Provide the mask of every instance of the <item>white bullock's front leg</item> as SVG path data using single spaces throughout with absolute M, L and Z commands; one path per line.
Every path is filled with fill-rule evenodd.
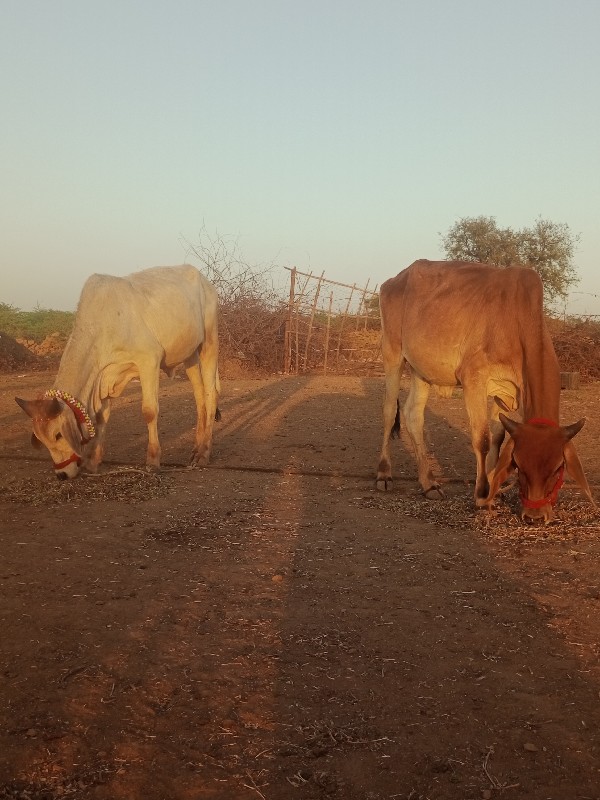
M 158 435 L 158 422 L 159 404 L 158 399 L 159 377 L 159 363 L 150 363 L 139 367 L 140 380 L 142 392 L 142 413 L 148 429 L 148 442 L 146 458 L 146 467 L 151 470 L 156 470 L 160 469 L 161 451 Z
M 110 416 L 111 408 L 111 403 L 109 397 L 102 401 L 101 409 L 97 412 L 95 422 L 95 435 L 85 449 L 84 462 L 84 468 L 89 472 L 96 473 L 103 459 L 104 451 L 104 442 L 106 431 L 106 427 Z

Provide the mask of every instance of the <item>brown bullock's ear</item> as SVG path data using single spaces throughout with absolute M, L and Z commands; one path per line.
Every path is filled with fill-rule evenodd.
M 564 458 L 568 474 L 573 478 L 593 505 L 596 505 L 594 500 L 581 463 L 574 445 L 571 441 L 567 441 L 564 447 Z
M 514 438 L 515 435 L 518 431 L 522 424 L 512 419 L 501 413 L 499 413 L 498 417 L 506 431 Z
M 42 443 L 40 441 L 34 433 L 32 433 L 31 438 L 31 444 L 34 448 L 39 449 L 42 447 Z
M 561 429 L 567 441 L 571 440 L 582 428 L 586 421 L 585 417 L 576 422 L 568 426 L 563 426 Z

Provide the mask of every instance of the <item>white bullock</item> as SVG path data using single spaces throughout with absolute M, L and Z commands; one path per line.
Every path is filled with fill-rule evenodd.
M 118 397 L 133 378 L 139 377 L 142 393 L 142 412 L 148 428 L 147 468 L 159 469 L 161 453 L 157 428 L 159 379 L 160 369 L 170 375 L 182 363 L 192 385 L 197 409 L 195 444 L 189 465 L 207 464 L 211 451 L 214 419 L 218 416 L 217 403 L 219 388 L 218 365 L 217 293 L 211 283 L 192 265 L 154 267 L 123 277 L 94 274 L 86 281 L 81 294 L 72 332 L 62 357 L 54 385 L 42 398 L 32 400 L 14 399 L 33 421 L 32 443 L 45 445 L 51 454 L 57 477 L 63 479 L 75 477 L 81 466 L 94 473 L 102 462 L 105 430 L 110 414 L 111 398 Z

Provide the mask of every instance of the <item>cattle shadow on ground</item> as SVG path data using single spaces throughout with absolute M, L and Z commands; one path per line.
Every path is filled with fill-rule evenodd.
M 319 387 L 319 397 L 328 395 L 327 380 L 319 375 L 251 381 L 224 382 L 220 404 L 222 419 L 215 427 L 212 467 L 279 469 L 289 467 L 290 449 L 293 453 L 297 468 L 312 471 L 327 471 L 333 462 L 337 472 L 363 475 L 370 480 L 375 474 L 382 437 L 381 409 L 383 380 L 375 378 L 352 378 L 353 390 L 346 397 L 333 389 L 328 413 L 322 414 L 322 404 L 314 396 L 314 387 Z M 460 426 L 467 419 L 460 399 L 444 400 L 434 398 L 426 410 L 426 439 L 435 473 L 450 481 L 472 481 L 474 477 L 474 459 L 468 437 Z M 194 442 L 195 406 L 190 385 L 184 375 L 170 379 L 162 378 L 160 390 L 159 433 L 164 467 L 186 467 Z M 111 418 L 107 427 L 104 468 L 144 466 L 147 441 L 147 429 L 141 414 L 141 392 L 138 381 L 128 386 L 123 396 L 114 399 Z M 29 444 L 30 422 L 13 402 L 4 433 L 5 445 L 0 471 L 4 459 L 51 465 L 47 451 L 36 451 Z M 410 443 L 403 432 L 403 441 L 391 443 L 394 474 L 398 481 L 416 483 L 416 466 Z M 29 376 L 29 384 L 21 388 L 17 379 L 11 389 L 33 397 L 50 377 Z M 239 451 L 247 452 L 245 437 L 253 440 L 251 460 L 240 459 Z M 450 426 L 445 415 L 451 406 L 459 422 Z M 447 406 L 442 412 L 435 412 L 442 402 Z
M 352 391 L 345 395 L 335 390 L 329 391 L 326 377 L 307 377 L 238 382 L 230 392 L 226 381 L 220 403 L 222 419 L 215 427 L 213 468 L 280 470 L 286 468 L 326 473 L 332 469 L 337 473 L 363 476 L 369 481 L 374 479 L 382 439 L 381 415 L 382 383 L 381 379 L 351 378 Z M 446 417 L 428 408 L 426 412 L 426 436 L 436 470 L 448 481 L 469 482 L 474 480 L 475 464 L 469 438 L 461 428 L 449 424 Z M 159 429 L 163 451 L 163 463 L 167 466 L 185 466 L 192 446 L 193 399 L 186 390 L 186 382 L 174 383 L 168 403 L 162 402 Z M 145 430 L 143 422 L 125 411 L 123 406 L 114 410 L 107 436 L 107 463 L 135 463 L 144 457 Z M 404 436 L 403 442 L 392 442 L 394 475 L 408 485 L 417 479 L 416 466 L 411 446 Z M 459 397 L 452 400 L 438 400 L 436 409 L 442 402 L 453 406 L 458 420 L 467 418 Z M 133 393 L 124 402 L 134 412 L 139 403 Z
M 527 793 L 530 798 L 595 796 L 600 723 L 597 676 L 551 625 L 555 615 L 532 597 L 541 570 L 521 580 L 506 573 L 476 532 L 435 526 L 398 515 L 392 504 L 372 505 L 374 471 L 380 443 L 380 382 L 350 381 L 342 392 L 309 377 L 269 396 L 269 386 L 256 384 L 231 401 L 232 420 L 217 448 L 214 469 L 175 473 L 175 489 L 169 497 L 132 505 L 111 500 L 81 508 L 6 510 L 13 523 L 3 531 L 4 609 L 0 647 L 9 701 L 0 710 L 0 786 L 35 797 L 69 795 L 82 800 L 185 798 L 202 794 L 222 800 L 235 798 L 364 800 L 398 795 L 455 800 L 487 791 Z M 179 398 L 162 400 L 166 425 L 162 451 L 173 453 L 187 435 Z M 134 395 L 114 419 L 116 455 L 128 454 L 129 417 L 140 413 Z M 273 474 L 220 470 L 218 461 L 273 467 Z M 405 463 L 418 492 L 411 458 L 399 447 L 395 463 Z M 458 445 L 468 464 L 467 475 L 475 471 L 467 440 Z M 440 455 L 435 419 L 431 417 L 434 450 Z M 323 477 L 289 473 L 322 470 Z

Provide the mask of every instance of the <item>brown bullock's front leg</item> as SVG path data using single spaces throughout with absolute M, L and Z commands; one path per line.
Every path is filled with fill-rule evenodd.
M 501 452 L 496 466 L 489 478 L 489 488 L 487 496 L 475 499 L 478 507 L 490 510 L 493 504 L 494 499 L 500 488 L 515 469 L 512 459 L 514 444 L 513 440 L 509 439 Z
M 480 501 L 488 496 L 489 487 L 486 469 L 486 462 L 490 447 L 490 436 L 488 420 L 487 397 L 486 388 L 477 382 L 474 384 L 463 377 L 463 394 L 470 425 L 472 448 L 474 452 L 476 461 L 476 477 L 474 495 L 475 502 L 479 505 Z

